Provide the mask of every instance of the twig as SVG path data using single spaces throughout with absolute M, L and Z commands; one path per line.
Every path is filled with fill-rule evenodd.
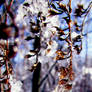
M 9 11 L 12 5 L 14 0 L 11 0 L 9 5 L 8 7 Z
M 86 33 L 81 36 L 87 36 L 87 34 L 92 33 L 92 31 L 90 31 Z
M 85 20 L 87 16 L 90 11 L 91 7 L 90 8 L 87 12 L 84 18 L 82 23 L 81 34 L 83 33 L 83 29 L 85 22 Z
M 48 72 L 45 76 L 41 81 L 39 84 L 39 88 L 43 83 L 48 77 L 50 73 L 56 64 L 57 62 L 56 60 L 55 62 L 51 67 Z
M 69 24 L 68 22 L 69 29 L 69 33 L 70 45 L 70 51 L 71 49 L 70 56 L 70 64 L 72 64 L 72 42 L 71 29 L 71 0 L 69 0 Z

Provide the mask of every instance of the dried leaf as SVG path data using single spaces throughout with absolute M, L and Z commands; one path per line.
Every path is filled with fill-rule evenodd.
M 55 60 L 63 60 L 64 58 L 64 56 L 60 56 L 58 54 L 55 58 Z
M 31 68 L 32 69 L 27 69 L 32 72 L 36 69 L 36 68 L 38 64 L 39 63 L 35 63 Z
M 82 16 L 80 15 L 82 15 L 86 12 L 83 7 L 83 5 L 78 4 L 76 9 L 75 10 L 75 16 L 80 17 Z
M 62 14 L 62 12 L 58 12 L 52 9 L 50 9 L 49 12 L 49 16 L 54 16 L 55 15 Z
M 67 24 L 71 23 L 71 20 L 69 20 L 69 17 L 63 17 L 63 18 L 66 22 Z
M 57 50 L 56 53 L 60 56 L 64 55 L 64 54 L 61 50 Z
M 55 9 L 57 9 L 55 5 L 52 3 L 51 6 Z
M 31 26 L 31 32 L 34 33 L 39 33 L 40 30 L 38 26 Z
M 69 73 L 67 68 L 63 67 L 61 67 L 59 71 L 60 73 L 59 79 L 60 78 L 61 79 L 65 78 L 68 74 Z
M 68 81 L 68 79 L 63 79 L 58 82 L 59 85 L 63 85 L 67 83 Z
M 8 70 L 9 74 L 10 74 L 14 73 L 12 72 L 12 68 L 9 68 Z
M 83 4 L 79 4 L 77 5 L 79 9 L 84 9 Z
M 51 39 L 49 42 L 49 45 L 52 45 L 53 43 L 53 41 Z
M 42 12 L 39 12 L 38 15 L 38 17 L 41 17 Z
M 61 8 L 64 12 L 68 11 L 66 7 L 67 6 L 61 3 L 58 3 L 60 10 Z
M 79 35 L 77 36 L 72 40 L 75 42 L 80 42 L 82 38 L 82 37 L 83 36 Z
M 80 53 L 82 49 L 81 46 L 75 45 L 74 48 L 77 52 L 77 54 L 81 54 Z
M 51 50 L 52 49 L 47 49 L 46 52 L 47 55 Z
M 27 41 L 34 39 L 30 36 L 29 36 L 24 40 L 28 40 Z
M 57 29 L 58 33 L 62 36 L 63 35 L 65 35 L 64 31 L 60 28 L 56 26 L 53 26 Z
M 27 7 L 31 6 L 30 5 L 29 3 L 25 2 L 23 5 Z
M 43 27 L 46 27 L 48 23 L 43 23 Z
M 38 53 L 38 51 L 30 50 L 30 52 L 33 56 L 34 55 Z
M 72 88 L 72 84 L 66 84 L 65 87 L 66 90 L 71 90 Z
M 66 77 L 68 73 L 66 72 L 62 72 L 64 73 L 60 74 L 59 78 L 62 79 Z
M 55 52 L 57 53 L 56 60 L 62 60 L 64 57 L 64 53 L 61 51 L 59 50 Z
M 61 79 L 65 78 L 67 76 L 66 72 L 65 74 L 62 74 L 58 77 Z
M 30 58 L 32 55 L 29 54 L 24 57 L 26 58 Z
M 70 71 L 69 78 L 72 82 L 73 81 L 75 77 L 75 75 L 73 71 L 71 73 Z
M 46 17 L 44 16 L 42 16 L 42 20 L 45 21 L 46 19 Z

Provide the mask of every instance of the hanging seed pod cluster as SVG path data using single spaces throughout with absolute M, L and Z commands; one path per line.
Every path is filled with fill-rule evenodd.
M 63 87 L 67 90 L 71 90 L 72 88 L 72 81 L 74 80 L 75 74 L 72 67 L 73 53 L 75 50 L 77 54 L 81 54 L 80 53 L 82 49 L 82 44 L 83 30 L 83 26 L 87 15 L 90 10 L 90 8 L 91 2 L 89 5 L 85 10 L 82 4 L 78 4 L 74 11 L 73 12 L 72 14 L 72 7 L 71 7 L 72 5 L 71 4 L 72 0 L 67 0 L 69 1 L 68 4 L 64 4 L 63 1 L 56 1 L 52 0 L 52 2 L 50 4 L 51 10 L 50 8 L 50 12 L 49 10 L 50 14 L 49 16 L 61 15 L 61 20 L 63 19 L 65 21 L 65 25 L 67 25 L 67 27 L 62 28 L 62 25 L 60 28 L 55 26 L 56 30 L 57 28 L 58 34 L 58 38 L 62 44 L 62 41 L 63 43 L 64 41 L 67 46 L 65 48 L 65 45 L 64 45 L 60 47 L 59 48 L 56 52 L 57 53 L 56 60 L 60 60 L 59 61 L 66 59 L 66 60 L 69 59 L 70 61 L 66 67 L 62 66 L 61 67 L 59 71 L 60 73 L 59 80 L 60 78 L 59 82 L 59 85 L 63 85 L 61 86 Z M 78 20 L 79 16 L 80 18 L 84 18 L 81 24 L 76 23 L 78 22 Z M 72 20 L 73 15 L 75 18 L 75 20 Z
M 50 15 L 48 16 L 52 16 L 59 15 L 61 16 L 61 20 L 63 19 L 64 22 L 65 20 L 65 25 L 67 25 L 66 27 L 62 28 L 62 26 L 60 27 L 55 26 L 56 30 L 57 28 L 58 34 L 58 39 L 62 44 L 63 42 L 66 44 L 60 47 L 59 48 L 56 52 L 57 53 L 56 60 L 58 60 L 62 62 L 61 60 L 65 60 L 69 59 L 70 61 L 66 67 L 62 66 L 61 67 L 59 70 L 60 74 L 59 79 L 59 85 L 60 85 L 66 89 L 64 90 L 71 90 L 72 88 L 72 81 L 74 80 L 75 74 L 72 67 L 73 53 L 74 49 L 77 53 L 77 54 L 81 54 L 80 53 L 82 49 L 82 26 L 78 25 L 76 21 L 72 20 L 72 16 L 71 12 L 72 14 L 71 0 L 68 1 L 68 4 L 64 4 L 63 1 L 54 1 L 52 0 L 52 1 L 49 6 L 50 6 L 50 10 L 49 11 Z M 75 18 L 78 17 L 82 17 L 80 16 L 84 15 L 87 10 L 86 8 L 84 11 L 83 6 L 84 5 L 78 5 L 78 6 L 75 10 Z M 76 29 L 73 29 L 74 28 Z
M 11 5 L 12 7 L 13 0 L 10 0 L 8 4 L 7 1 L 3 0 L 2 3 L 0 0 L 0 5 L 3 5 L 3 8 L 5 8 L 5 11 L 3 11 L 2 16 L 0 20 L 0 92 L 11 92 L 11 88 L 10 79 L 9 79 L 12 74 L 13 71 L 11 70 L 13 70 L 11 61 L 9 60 L 12 58 L 16 55 L 17 51 L 17 43 L 15 42 L 12 43 L 10 39 L 13 38 L 15 40 L 18 36 L 18 29 L 14 21 L 14 16 L 11 10 Z

